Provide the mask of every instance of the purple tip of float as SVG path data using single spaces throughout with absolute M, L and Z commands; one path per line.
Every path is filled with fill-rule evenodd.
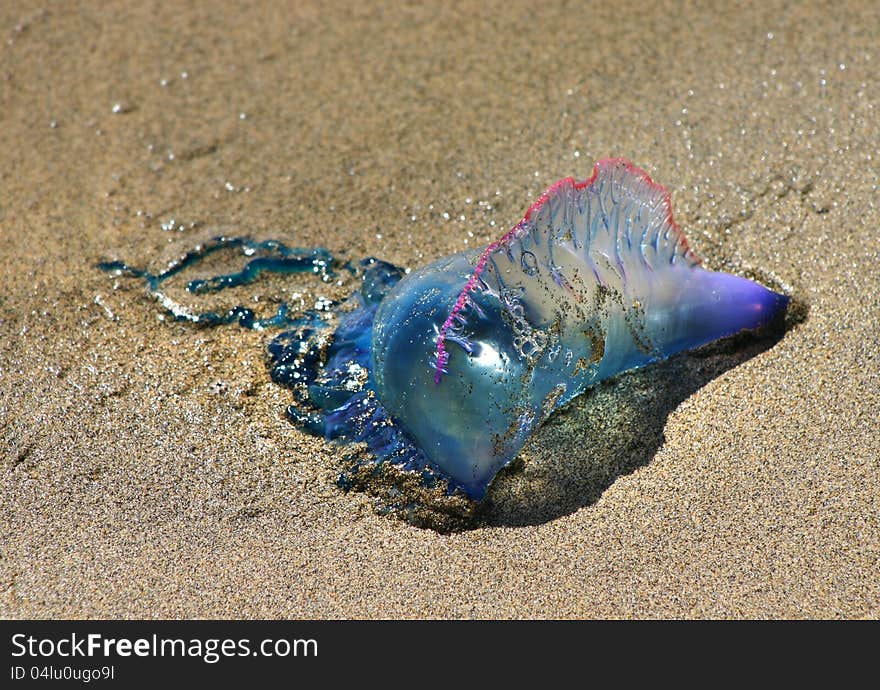
M 710 273 L 709 285 L 711 298 L 715 301 L 717 307 L 714 312 L 728 323 L 728 328 L 734 331 L 758 328 L 770 322 L 787 307 L 789 300 L 787 296 L 768 289 L 758 283 L 742 277 L 725 273 Z
M 694 268 L 685 291 L 681 295 L 675 306 L 668 329 L 663 328 L 657 339 L 662 342 L 662 350 L 668 354 L 697 347 L 742 331 L 758 329 L 770 323 L 786 310 L 790 300 L 788 296 L 772 291 L 753 281 L 736 275 Z

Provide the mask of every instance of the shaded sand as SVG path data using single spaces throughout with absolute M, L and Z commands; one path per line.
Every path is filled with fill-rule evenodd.
M 720 3 L 668 3 L 546 3 L 539 12 L 505 1 L 427 10 L 395 3 L 332 9 L 301 1 L 216 9 L 213 3 L 91 3 L 91 8 L 34 2 L 0 4 L 0 459 L 0 615 L 7 617 L 385 617 L 880 616 L 879 231 L 880 14 L 876 3 L 774 4 L 719 10 Z M 671 188 L 678 219 L 706 263 L 781 284 L 809 307 L 808 318 L 776 342 L 752 340 L 698 354 L 604 385 L 552 420 L 530 441 L 519 465 L 497 482 L 484 526 L 444 535 L 377 513 L 370 495 L 335 488 L 342 450 L 299 433 L 282 416 L 290 394 L 269 382 L 262 352 L 267 336 L 233 327 L 202 331 L 162 321 L 140 286 L 96 271 L 95 260 L 121 258 L 158 268 L 200 240 L 222 231 L 326 246 L 355 260 L 372 254 L 413 268 L 443 254 L 486 243 L 517 220 L 532 198 L 560 176 L 588 176 L 595 158 L 628 156 Z M 306 300 L 340 290 L 298 281 Z M 282 288 L 269 283 L 247 294 L 270 299 Z

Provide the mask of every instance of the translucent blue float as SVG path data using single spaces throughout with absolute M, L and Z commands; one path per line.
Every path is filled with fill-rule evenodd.
M 389 461 L 423 473 L 427 481 L 439 477 L 477 501 L 483 498 L 494 476 L 515 457 L 536 427 L 557 409 L 599 381 L 747 329 L 758 329 L 785 311 L 789 298 L 739 276 L 702 269 L 672 217 L 668 192 L 627 161 L 614 159 L 598 162 L 591 178 L 579 184 L 569 177 L 552 186 L 509 233 L 485 249 L 447 256 L 405 277 L 392 266 L 378 261 L 367 269 L 356 307 L 336 330 L 323 358 L 317 357 L 318 343 L 286 333 L 270 345 L 275 380 L 300 387 L 299 404 L 290 408 L 290 417 L 315 434 L 366 442 L 378 462 Z
M 101 267 L 144 277 L 151 292 L 178 318 L 209 325 L 236 321 L 251 328 L 284 327 L 268 346 L 272 379 L 292 389 L 295 400 L 286 413 L 301 428 L 326 438 L 366 443 L 376 467 L 388 463 L 417 473 L 425 486 L 444 482 L 447 490 L 480 502 L 496 474 L 514 459 L 534 430 L 557 409 L 602 380 L 748 329 L 759 329 L 786 312 L 788 298 L 745 278 L 703 269 L 672 217 L 669 194 L 643 171 L 623 159 L 600 160 L 588 181 L 561 180 L 544 193 L 512 230 L 486 248 L 445 257 L 408 275 L 389 263 L 367 258 L 357 267 L 339 263 L 324 249 L 290 249 L 280 243 L 223 237 L 195 250 L 158 276 L 113 261 Z M 274 316 L 259 318 L 241 306 L 222 314 L 192 313 L 167 302 L 160 283 L 208 253 L 232 246 L 251 258 L 243 271 L 187 284 L 192 294 L 247 283 L 262 271 L 331 273 L 341 267 L 362 273 L 362 287 L 342 306 L 334 304 L 335 329 L 324 313 L 289 314 L 284 304 Z

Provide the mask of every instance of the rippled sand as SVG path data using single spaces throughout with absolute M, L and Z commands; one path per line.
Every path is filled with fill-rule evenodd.
M 764 1 L 749 9 L 678 3 L 545 3 L 539 12 L 509 1 L 424 10 L 392 3 L 332 9 L 298 0 L 242 10 L 184 3 L 94 2 L 89 10 L 36 1 L 0 5 L 0 270 L 4 276 L 0 298 L 0 614 L 4 617 L 877 617 L 880 613 L 880 410 L 879 81 L 880 12 L 875 2 L 827 4 L 824 10 Z M 231 327 L 203 331 L 165 321 L 139 285 L 97 272 L 98 259 L 124 259 L 158 268 L 200 240 L 223 231 L 327 247 L 355 260 L 371 254 L 413 268 L 446 253 L 487 243 L 519 219 L 532 198 L 560 176 L 587 177 L 597 157 L 627 156 L 671 188 L 678 220 L 707 264 L 784 285 L 810 312 L 778 342 L 748 341 L 691 356 L 604 385 L 547 424 L 528 445 L 521 464 L 499 480 L 483 526 L 447 535 L 378 514 L 370 495 L 335 488 L 343 450 L 301 434 L 282 418 L 290 394 L 269 382 L 262 352 L 267 335 Z M 298 281 L 305 301 L 347 290 Z M 246 294 L 272 300 L 284 287 L 270 282 Z

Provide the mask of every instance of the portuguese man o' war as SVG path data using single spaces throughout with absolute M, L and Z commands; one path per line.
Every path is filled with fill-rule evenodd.
M 515 458 L 532 432 L 552 413 L 600 381 L 745 330 L 758 329 L 785 313 L 789 298 L 742 277 L 703 268 L 674 221 L 668 192 L 640 169 L 620 158 L 599 161 L 588 180 L 563 179 L 545 191 L 514 228 L 488 247 L 447 256 L 408 275 L 391 264 L 374 259 L 361 261 L 362 285 L 338 311 L 335 329 L 322 314 L 259 324 L 289 327 L 268 345 L 272 379 L 291 388 L 295 400 L 286 413 L 299 427 L 326 438 L 366 443 L 376 467 L 386 463 L 417 473 L 427 486 L 445 480 L 447 490 L 481 502 L 495 475 Z M 330 255 L 287 249 L 327 271 L 337 267 Z M 217 290 L 242 278 L 246 270 L 209 285 Z M 135 271 L 122 264 L 105 264 L 105 268 Z M 277 266 L 260 264 L 264 270 L 283 270 Z

